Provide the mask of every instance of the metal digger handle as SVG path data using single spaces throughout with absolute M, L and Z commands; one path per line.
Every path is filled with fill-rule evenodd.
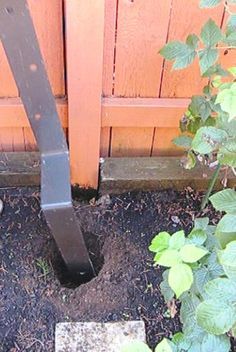
M 37 142 L 41 155 L 41 206 L 43 210 L 48 224 L 55 239 L 65 263 L 69 271 L 73 276 L 90 278 L 95 275 L 84 240 L 81 229 L 72 205 L 71 195 L 69 154 L 66 140 L 59 119 L 53 94 L 49 82 L 40 50 L 34 27 L 26 0 L 0 0 L 0 36 L 16 82 L 26 112 Z

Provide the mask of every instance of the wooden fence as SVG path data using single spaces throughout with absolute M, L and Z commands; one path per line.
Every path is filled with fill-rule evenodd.
M 63 127 L 68 136 L 71 158 L 72 182 L 85 186 L 97 187 L 99 157 L 174 155 L 179 152 L 172 146 L 171 139 L 178 134 L 178 123 L 188 103 L 188 98 L 193 94 L 198 94 L 205 82 L 200 77 L 197 63 L 185 71 L 171 71 L 170 63 L 163 60 L 157 51 L 170 39 L 185 39 L 186 35 L 192 32 L 199 33 L 202 24 L 210 17 L 223 27 L 226 20 L 222 6 L 209 10 L 201 10 L 198 6 L 199 0 L 43 0 L 29 0 L 29 4 L 54 94 L 57 100 L 57 105 Z M 0 45 L 0 150 L 5 151 L 31 151 L 37 148 L 20 100 L 18 92 L 2 47 Z M 232 52 L 222 57 L 225 64 L 232 65 L 236 63 Z

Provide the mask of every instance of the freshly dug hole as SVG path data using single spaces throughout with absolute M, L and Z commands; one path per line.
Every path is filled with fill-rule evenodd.
M 93 279 L 93 278 L 82 277 L 82 278 L 69 272 L 58 250 L 57 250 L 56 254 L 52 262 L 53 267 L 58 278 L 60 282 L 63 287 L 71 288 L 75 288 Z M 96 276 L 98 275 L 103 266 L 104 262 L 104 258 L 101 252 L 102 245 L 101 241 L 98 236 L 90 232 L 83 232 L 84 238 L 89 254 L 91 260 L 95 271 Z

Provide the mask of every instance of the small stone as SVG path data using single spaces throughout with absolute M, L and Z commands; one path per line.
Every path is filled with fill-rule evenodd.
M 178 216 L 171 216 L 172 223 L 173 222 L 176 224 L 180 223 L 180 220 Z
M 0 198 L 0 216 L 2 214 L 4 206 L 3 202 Z
M 105 206 L 106 205 L 110 205 L 111 201 L 109 194 L 106 194 L 102 196 L 97 200 L 96 204 L 99 205 Z
M 109 323 L 96 323 L 92 322 L 84 323 L 59 323 L 56 325 L 55 348 L 55 352 L 77 352 L 81 351 L 86 352 L 120 352 L 123 346 L 135 340 L 145 342 L 145 327 L 143 321 L 121 321 L 123 322 Z

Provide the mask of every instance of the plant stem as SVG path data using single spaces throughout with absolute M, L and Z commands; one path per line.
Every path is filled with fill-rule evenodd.
M 213 174 L 209 184 L 207 192 L 204 197 L 201 204 L 201 210 L 203 210 L 207 204 L 211 193 L 213 189 L 219 174 L 221 167 L 221 166 L 222 165 L 218 164 Z
M 216 49 L 221 50 L 232 50 L 236 49 L 236 46 L 234 45 L 230 45 L 232 46 L 217 46 Z M 206 49 L 196 49 L 197 54 L 198 53 L 203 51 Z

